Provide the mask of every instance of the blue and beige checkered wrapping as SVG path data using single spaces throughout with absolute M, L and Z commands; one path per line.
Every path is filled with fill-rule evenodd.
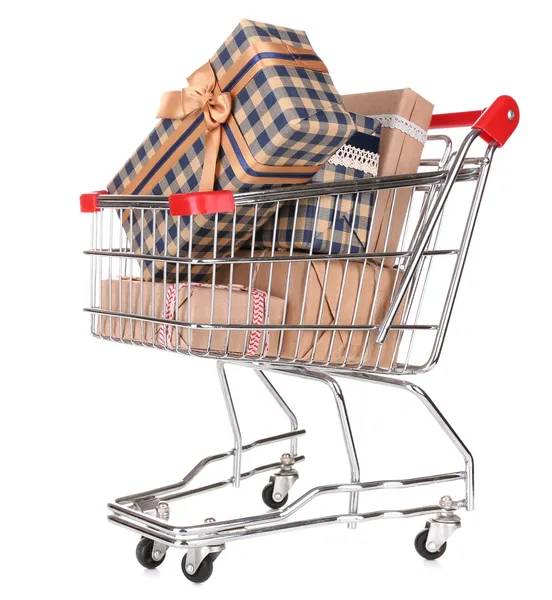
M 286 171 L 286 167 L 312 167 L 312 174 L 354 133 L 354 124 L 328 74 L 323 72 L 289 64 L 289 52 L 286 65 L 266 65 L 253 75 L 233 97 L 232 115 L 242 137 L 255 160 L 262 165 L 281 167 L 288 181 L 305 182 L 305 175 Z M 276 206 L 264 205 L 258 207 L 257 215 L 252 207 L 238 207 L 236 214 L 236 230 L 232 231 L 234 215 L 221 215 L 216 223 L 214 217 L 194 217 L 189 228 L 182 219 L 179 237 L 175 220 L 158 212 L 155 222 L 151 211 L 145 211 L 143 229 L 141 213 L 125 211 L 121 216 L 123 226 L 135 251 L 172 256 L 188 256 L 190 237 L 193 257 L 222 256 L 250 241 L 254 221 L 259 227 L 273 215 Z M 122 193 L 165 195 L 198 190 L 203 167 L 204 149 L 204 133 L 183 153 L 178 151 L 190 136 L 172 135 L 181 124 L 181 120 L 162 119 L 107 186 L 110 194 Z M 258 42 L 284 43 L 295 48 L 313 50 L 304 32 L 243 19 L 210 61 L 218 82 L 246 49 Z M 221 148 L 218 159 L 215 188 L 239 191 L 281 186 L 271 181 L 275 176 L 253 170 L 233 143 L 235 155 L 230 156 Z M 174 280 L 176 266 L 172 263 L 144 263 L 144 277 L 159 278 L 166 268 L 168 276 Z M 212 271 L 211 267 L 198 267 L 193 269 L 193 279 L 199 281 Z M 201 113 L 189 130 L 195 132 L 203 123 Z M 231 143 L 232 130 L 226 122 L 223 126 L 224 134 Z M 133 185 L 133 181 L 145 168 L 141 183 Z M 230 91 L 235 85 L 235 79 L 222 91 Z M 242 69 L 239 77 L 244 79 L 249 71 Z
M 369 192 L 331 196 L 288 202 L 281 205 L 276 216 L 271 217 L 256 233 L 255 245 L 267 248 L 288 249 L 292 247 L 317 253 L 328 253 L 337 254 L 366 252 L 369 238 L 374 201 L 374 194 Z M 359 170 L 345 164 L 355 164 L 350 161 L 330 159 L 313 178 L 313 182 L 331 183 L 374 176 L 377 172 L 377 155 L 381 127 L 377 119 L 351 113 L 356 125 L 357 132 L 350 141 L 351 145 L 360 140 L 365 156 L 370 154 L 371 169 Z M 278 228 L 274 232 L 275 222 Z M 340 151 L 347 147 L 348 143 Z
M 260 42 L 270 42 L 279 41 L 298 48 L 311 49 L 311 45 L 305 32 L 249 20 L 243 18 L 238 25 L 219 49 L 211 60 L 212 65 L 217 77 L 221 77 L 251 45 Z
M 173 217 L 164 210 L 124 210 L 120 216 L 124 227 L 131 239 L 134 251 L 144 255 L 176 257 L 186 258 L 190 256 L 197 259 L 209 259 L 233 255 L 234 241 L 238 238 L 247 243 L 252 237 L 255 223 L 264 221 L 273 214 L 274 208 L 268 205 L 259 205 L 255 214 L 255 207 L 242 207 L 234 212 L 224 214 L 189 217 Z M 143 260 L 143 275 L 145 280 L 162 280 L 166 277 L 167 281 L 172 282 L 176 281 L 177 263 L 163 261 Z M 214 268 L 210 265 L 192 265 L 189 272 L 192 281 L 200 281 L 211 278 Z M 180 281 L 188 281 L 188 265 L 182 265 L 178 268 Z

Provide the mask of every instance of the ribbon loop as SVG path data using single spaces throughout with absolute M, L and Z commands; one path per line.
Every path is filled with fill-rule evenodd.
M 221 137 L 219 128 L 221 124 L 226 122 L 231 112 L 232 100 L 230 93 L 222 93 L 219 88 L 211 65 L 208 62 L 186 78 L 190 85 L 179 92 L 167 92 L 163 94 L 157 114 L 157 118 L 168 119 L 183 119 L 196 112 L 202 111 L 207 132 L 205 139 L 205 154 L 203 170 L 199 188 L 200 192 L 214 190 L 216 164 L 220 147 Z

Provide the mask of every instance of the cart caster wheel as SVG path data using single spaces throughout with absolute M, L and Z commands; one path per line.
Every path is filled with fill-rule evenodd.
M 277 501 L 273 499 L 274 482 L 271 482 L 265 486 L 262 492 L 262 499 L 266 506 L 273 509 L 278 509 L 284 506 L 288 499 L 287 493 L 281 500 Z
M 445 553 L 447 546 L 446 541 L 437 551 L 433 552 L 429 551 L 426 547 L 426 543 L 428 538 L 429 528 L 426 528 L 418 534 L 415 539 L 414 545 L 416 550 L 420 556 L 427 560 L 434 560 L 439 558 Z
M 146 538 L 142 538 L 136 548 L 136 557 L 141 566 L 147 569 L 154 569 L 161 565 L 165 561 L 166 554 L 164 554 L 160 560 L 155 560 L 152 555 L 154 543 L 153 540 Z
M 186 555 L 183 557 L 181 565 L 183 573 L 188 580 L 194 583 L 198 583 L 198 584 L 206 582 L 211 576 L 213 572 L 213 563 L 215 558 L 209 553 L 202 561 L 199 566 L 193 574 L 187 572 L 186 567 Z

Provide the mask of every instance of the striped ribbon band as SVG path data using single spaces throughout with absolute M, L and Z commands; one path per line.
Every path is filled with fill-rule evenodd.
M 251 294 L 253 304 L 252 325 L 265 325 L 265 316 L 268 323 L 267 306 L 267 302 L 268 294 L 264 291 L 252 287 Z M 175 320 L 176 308 L 176 284 L 173 284 L 168 288 L 165 300 L 165 318 L 169 320 Z M 246 352 L 246 356 L 254 356 L 259 354 L 259 347 L 261 342 L 262 330 L 254 330 L 248 333 L 249 338 Z M 168 344 L 174 347 L 174 327 L 161 326 L 158 335 L 158 343 L 166 348 L 165 330 L 168 329 Z M 246 287 L 238 285 L 232 285 L 232 291 L 245 292 L 249 291 Z M 191 287 L 213 288 L 212 284 L 196 283 L 191 283 Z M 230 287 L 226 285 L 214 285 L 215 289 L 221 289 L 229 291 Z M 268 351 L 268 338 L 271 332 L 267 331 L 265 342 L 265 352 Z M 180 283 L 179 290 L 188 287 L 188 282 Z

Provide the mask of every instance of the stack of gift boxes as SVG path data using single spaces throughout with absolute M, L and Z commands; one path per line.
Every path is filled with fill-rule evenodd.
M 322 183 L 417 172 L 433 106 L 410 89 L 340 96 L 324 64 L 314 51 L 304 32 L 243 19 L 215 55 L 188 78 L 187 88 L 162 95 L 158 124 L 109 184 L 109 193 L 162 195 L 218 189 L 240 192 L 316 182 Z M 101 318 L 100 335 L 199 351 L 226 351 L 240 355 L 322 362 L 392 366 L 397 332 L 391 333 L 383 347 L 367 341 L 366 331 L 324 330 L 324 325 L 377 325 L 382 319 L 400 275 L 392 265 L 372 260 L 344 260 L 238 262 L 215 269 L 210 265 L 183 266 L 178 273 L 176 263 L 143 260 L 140 280 L 103 281 L 102 308 L 117 306 L 124 312 L 158 317 L 196 323 L 280 325 L 319 325 L 321 330 L 221 331 L 210 332 L 160 326 L 135 320 Z M 365 192 L 352 195 L 330 195 L 289 202 L 237 205 L 235 212 L 178 219 L 159 211 L 122 210 L 121 223 L 135 253 L 199 258 L 228 257 L 282 257 L 304 253 L 317 255 L 389 252 L 397 250 L 412 190 L 396 191 Z

